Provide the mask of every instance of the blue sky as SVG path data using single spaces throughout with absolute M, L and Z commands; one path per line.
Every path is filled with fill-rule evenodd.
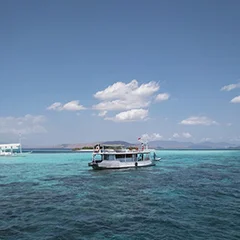
M 240 143 L 240 47 L 239 43 L 240 35 L 240 2 L 236 0 L 186 1 L 134 1 L 108 1 L 104 0 L 76 1 L 20 1 L 2 0 L 0 4 L 0 80 L 1 84 L 0 103 L 0 142 L 18 141 L 18 135 L 21 131 L 25 144 L 42 145 L 110 140 L 123 140 L 135 142 L 140 135 L 150 139 L 157 139 L 200 142 L 206 140 L 217 142 L 222 141 Z

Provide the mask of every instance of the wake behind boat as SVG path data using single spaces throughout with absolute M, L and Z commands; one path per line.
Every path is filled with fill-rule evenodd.
M 133 168 L 140 167 L 144 167 L 153 166 L 155 165 L 154 160 L 155 159 L 151 159 L 151 154 L 150 150 L 147 149 L 147 145 L 143 144 L 140 150 L 136 149 L 127 149 L 125 148 L 121 145 L 102 145 L 102 146 L 99 144 L 94 147 L 94 151 L 92 155 L 92 162 L 88 163 L 88 166 L 92 167 L 94 170 L 109 169 Z

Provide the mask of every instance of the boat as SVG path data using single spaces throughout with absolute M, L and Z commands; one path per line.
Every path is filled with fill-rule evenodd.
M 21 149 L 21 145 L 18 143 L 12 143 L 8 144 L 0 144 L 0 156 L 14 156 L 16 155 L 16 151 L 20 150 Z
M 4 157 L 23 157 L 31 153 L 32 152 L 22 152 L 22 148 L 21 143 L 11 143 L 9 144 L 0 144 L 0 158 L 1 156 Z
M 135 168 L 153 166 L 155 165 L 154 161 L 151 157 L 151 151 L 147 149 L 147 144 L 142 144 L 142 145 L 139 150 L 138 148 L 134 149 L 128 149 L 123 147 L 125 146 L 121 145 L 102 145 L 98 144 L 94 146 L 94 150 L 92 156 L 92 161 L 87 164 L 91 167 L 95 170 L 110 169 Z

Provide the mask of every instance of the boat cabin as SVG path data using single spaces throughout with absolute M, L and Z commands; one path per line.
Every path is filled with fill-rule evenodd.
M 141 161 L 150 160 L 150 152 L 146 150 L 140 151 L 136 150 L 138 149 L 130 150 L 125 148 L 124 149 L 122 145 L 112 145 L 108 146 L 104 145 L 103 146 L 97 145 L 94 150 L 92 160 L 95 161 L 99 162 L 104 161 L 111 161 L 130 162 L 134 162 Z

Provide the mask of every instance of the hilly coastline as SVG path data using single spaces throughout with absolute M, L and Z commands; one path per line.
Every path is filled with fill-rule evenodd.
M 155 140 L 157 141 L 149 141 L 148 146 L 149 144 L 149 148 L 162 149 L 240 149 L 240 146 L 238 145 L 225 142 L 210 142 L 210 141 L 195 143 L 191 142 L 171 141 Z M 139 146 L 139 142 L 132 143 L 124 141 L 119 140 L 116 140 L 112 141 L 95 142 L 85 143 L 67 144 L 63 144 L 52 146 L 44 146 L 44 148 L 57 148 L 70 149 L 74 149 L 78 148 L 80 149 L 84 147 L 92 147 L 98 143 L 103 144 L 113 144 L 122 145 L 126 147 L 135 146 Z M 29 147 L 31 146 L 26 146 Z

